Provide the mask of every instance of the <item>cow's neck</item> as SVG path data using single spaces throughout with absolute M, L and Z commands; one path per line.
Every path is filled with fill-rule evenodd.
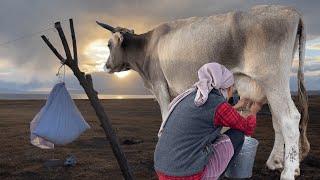
M 129 47 L 126 54 L 127 56 L 128 62 L 130 65 L 131 69 L 139 73 L 139 74 L 142 78 L 143 79 L 146 86 L 149 87 L 149 83 L 151 78 L 149 72 L 149 67 L 150 59 L 147 51 L 148 49 L 148 41 L 150 36 L 149 32 L 144 34 L 138 35 L 133 36 L 131 39 L 129 39 L 128 45 L 129 43 Z

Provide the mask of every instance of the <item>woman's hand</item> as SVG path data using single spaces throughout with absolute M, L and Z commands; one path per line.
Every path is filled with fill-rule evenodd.
M 235 108 L 237 110 L 248 107 L 249 106 L 250 106 L 251 101 L 249 99 L 245 98 L 241 99 L 237 102 L 238 103 L 234 105 L 233 108 Z
M 245 117 L 245 118 L 249 116 L 250 115 L 256 115 L 261 109 L 263 105 L 263 103 L 258 102 L 254 102 L 246 98 L 242 98 L 244 99 L 240 99 L 237 104 L 232 107 L 239 111 L 240 111 L 241 116 Z M 242 111 L 243 110 L 245 111 Z
M 256 127 L 256 116 L 257 112 L 259 112 L 263 104 L 258 102 L 253 102 L 251 106 L 250 107 L 250 113 L 247 115 L 251 117 L 247 117 L 247 126 L 246 130 L 247 129 L 246 133 L 248 133 L 245 135 L 251 136 L 253 134 Z
M 254 102 L 251 106 L 250 108 L 250 112 L 251 114 L 256 115 L 261 109 L 263 105 L 264 104 L 258 103 L 260 102 Z

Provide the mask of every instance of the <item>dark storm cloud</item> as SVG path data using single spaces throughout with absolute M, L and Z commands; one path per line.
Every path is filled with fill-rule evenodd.
M 196 1 L 192 0 L 161 0 L 163 1 L 155 0 L 127 0 L 109 1 L 97 0 L 95 1 L 81 1 L 82 3 L 86 3 L 87 10 L 121 17 L 140 16 L 144 17 L 146 16 L 156 20 L 164 21 L 193 16 L 204 16 L 236 10 L 246 10 L 255 5 L 264 4 L 274 4 L 285 5 L 294 7 L 303 14 L 307 26 L 308 34 L 313 37 L 320 36 L 320 21 L 318 21 L 320 4 L 320 1 L 316 0 L 301 1 L 301 0 L 246 0 L 200 0 Z
M 83 55 L 83 50 L 88 43 L 96 39 L 106 39 L 111 35 L 95 24 L 95 20 L 101 20 L 114 25 L 128 26 L 135 29 L 138 33 L 144 32 L 162 22 L 193 16 L 204 16 L 236 10 L 248 10 L 252 5 L 263 4 L 276 4 L 289 5 L 294 7 L 301 11 L 304 16 L 309 39 L 320 36 L 320 23 L 318 10 L 320 6 L 320 1 L 314 0 L 305 1 L 297 0 L 278 1 L 248 0 L 166 0 L 67 0 L 2 0 L 0 3 L 0 43 L 8 41 L 41 30 L 51 27 L 55 21 L 67 20 L 69 17 L 74 18 L 79 47 L 79 54 L 82 64 L 86 64 L 90 65 L 90 58 Z M 59 64 L 56 58 L 40 39 L 40 33 L 38 35 L 20 40 L 0 47 L 0 90 L 15 87 L 12 89 L 28 89 L 46 87 L 50 87 L 54 82 L 55 74 L 59 66 Z M 111 76 L 104 73 L 95 73 L 96 78 L 95 83 L 101 91 L 108 90 L 110 92 L 117 87 L 116 80 L 111 78 Z M 59 50 L 61 50 L 61 46 L 58 35 L 53 29 L 42 34 L 46 34 Z M 136 84 L 131 84 L 131 88 L 144 93 L 141 81 L 138 76 L 134 76 Z M 72 87 L 79 88 L 74 78 L 70 75 L 70 80 Z M 68 26 L 67 22 L 63 21 L 63 26 Z M 66 28 L 67 37 L 69 37 L 68 28 Z M 109 88 L 105 84 L 109 84 Z M 6 65 L 1 66 L 1 63 Z

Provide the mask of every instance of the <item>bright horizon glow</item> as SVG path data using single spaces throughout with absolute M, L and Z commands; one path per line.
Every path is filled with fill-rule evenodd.
M 106 41 L 101 39 L 97 39 L 99 40 L 92 41 L 86 48 L 84 52 L 85 55 L 95 62 L 88 62 L 90 63 L 83 65 L 87 68 L 86 70 L 90 72 L 103 72 L 106 60 L 108 57 L 110 53 L 108 47 L 107 49 Z M 128 76 L 131 73 L 128 71 L 123 71 L 119 72 L 115 72 L 114 74 L 117 78 L 122 79 Z
M 91 62 L 87 62 L 84 66 L 88 69 L 85 69 L 90 72 L 102 72 L 104 71 L 104 67 L 110 53 L 108 48 L 107 46 L 107 42 L 106 40 L 98 39 L 99 40 L 95 40 L 88 44 L 84 51 L 84 55 L 86 55 L 89 59 L 90 57 Z
M 130 73 L 130 71 L 123 71 L 119 72 L 115 72 L 114 75 L 119 78 L 121 79 L 129 75 Z

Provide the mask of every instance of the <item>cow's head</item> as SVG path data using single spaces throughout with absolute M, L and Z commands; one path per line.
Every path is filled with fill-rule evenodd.
M 130 37 L 134 35 L 134 31 L 133 30 L 125 29 L 127 28 L 117 27 L 115 28 L 107 24 L 97 22 L 100 26 L 112 32 L 112 36 L 109 40 L 108 43 L 108 47 L 110 51 L 110 54 L 105 65 L 105 68 L 108 73 L 110 73 L 124 71 L 131 69 L 129 63 L 128 64 L 128 59 L 126 51 L 125 52 L 127 42 L 126 41 L 131 38 Z

